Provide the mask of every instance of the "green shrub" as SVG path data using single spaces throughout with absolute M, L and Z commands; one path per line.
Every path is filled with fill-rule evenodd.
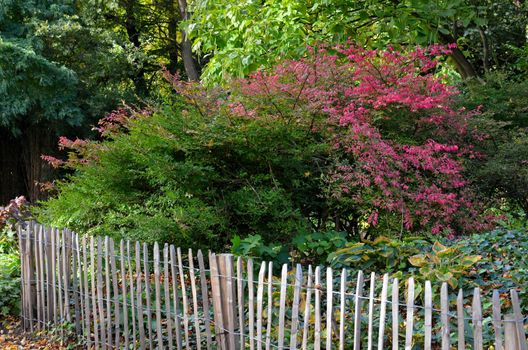
M 2 296 L 0 299 L 0 316 L 13 315 L 18 315 L 20 308 L 20 261 L 17 253 L 8 253 L 10 254 L 0 253 L 0 295 Z
M 58 184 L 58 195 L 35 209 L 41 222 L 90 234 L 106 234 L 114 237 L 151 242 L 168 242 L 184 247 L 207 248 L 218 251 L 225 250 L 233 236 L 260 235 L 265 242 L 287 243 L 296 233 L 307 231 L 310 225 L 307 215 L 325 205 L 326 198 L 320 196 L 322 183 L 321 174 L 327 146 L 318 142 L 318 133 L 310 133 L 307 125 L 265 119 L 232 118 L 229 114 L 203 114 L 176 101 L 175 106 L 165 106 L 152 114 L 142 113 L 128 119 L 118 133 L 107 124 L 107 140 L 99 143 L 76 141 L 70 143 L 84 147 L 79 153 L 71 154 L 68 165 L 74 172 L 70 177 Z

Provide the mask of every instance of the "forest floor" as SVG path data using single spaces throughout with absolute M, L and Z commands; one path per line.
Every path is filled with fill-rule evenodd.
M 62 336 L 57 330 L 47 331 L 37 331 L 32 333 L 24 332 L 20 319 L 15 317 L 8 317 L 4 318 L 0 318 L 0 349 L 5 350 L 33 349 L 38 350 L 80 349 L 81 347 L 76 344 L 71 338 Z

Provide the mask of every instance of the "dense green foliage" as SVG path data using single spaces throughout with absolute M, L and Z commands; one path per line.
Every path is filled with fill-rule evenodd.
M 267 241 L 286 242 L 292 233 L 307 230 L 309 224 L 301 215 L 306 205 L 315 205 L 322 200 L 317 195 L 320 183 L 318 157 L 325 152 L 326 146 L 317 144 L 317 136 L 306 132 L 305 126 L 280 122 L 271 124 L 260 120 L 234 119 L 226 115 L 203 116 L 195 110 L 182 110 L 182 105 L 178 103 L 147 117 L 143 115 L 129 122 L 128 132 L 114 135 L 111 142 L 104 142 L 95 154 L 97 160 L 88 166 L 80 166 L 80 172 L 72 180 L 59 184 L 59 196 L 45 203 L 41 216 L 43 221 L 89 233 L 102 233 L 150 241 L 167 241 L 184 246 L 197 246 L 221 249 L 233 234 L 260 233 Z
M 520 2 L 469 1 L 465 0 L 435 1 L 417 0 L 395 1 L 378 0 L 362 1 L 322 0 L 299 1 L 295 0 L 283 1 L 205 1 L 197 0 L 192 2 L 193 16 L 187 25 L 196 50 L 210 56 L 209 63 L 205 66 L 203 78 L 207 82 L 219 82 L 234 76 L 243 76 L 261 67 L 273 66 L 279 58 L 298 58 L 306 52 L 306 46 L 319 41 L 341 43 L 352 37 L 356 43 L 376 48 L 385 48 L 389 45 L 428 45 L 434 43 L 458 43 L 461 48 L 452 54 L 454 64 L 462 77 L 474 77 L 494 68 L 506 68 L 510 70 L 520 55 L 514 50 L 522 50 L 526 44 L 526 3 Z

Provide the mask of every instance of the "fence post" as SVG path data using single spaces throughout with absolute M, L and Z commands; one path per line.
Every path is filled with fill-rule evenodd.
M 235 296 L 233 285 L 233 278 L 234 274 L 233 263 L 233 254 L 221 254 L 216 256 L 219 280 L 220 297 L 220 302 L 218 306 L 221 308 L 221 316 L 217 315 L 222 318 L 223 330 L 227 337 L 227 350 L 239 350 L 239 341 L 235 335 L 235 330 L 237 329 L 236 320 L 236 307 L 234 302 Z M 217 311 L 215 307 L 215 316 Z
M 518 342 L 517 329 L 516 322 L 516 318 L 514 314 L 508 314 L 504 316 L 504 333 L 505 339 L 504 350 L 519 350 L 521 349 Z

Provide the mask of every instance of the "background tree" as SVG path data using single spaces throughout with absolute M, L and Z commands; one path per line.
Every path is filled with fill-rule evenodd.
M 40 159 L 41 155 L 55 153 L 58 135 L 68 135 L 73 138 L 91 136 L 92 124 L 125 101 L 130 104 L 143 104 L 149 99 L 160 98 L 161 67 L 166 65 L 171 72 L 179 71 L 186 77 L 197 79 L 198 71 L 188 46 L 183 45 L 185 34 L 179 29 L 179 23 L 187 11 L 180 11 L 177 1 L 146 1 L 132 0 L 79 2 L 70 0 L 21 1 L 12 0 L 1 3 L 0 8 L 0 167 L 4 175 L 0 184 L 0 202 L 5 203 L 16 195 L 26 194 L 32 202 L 43 195 L 37 183 L 52 179 L 56 174 Z

